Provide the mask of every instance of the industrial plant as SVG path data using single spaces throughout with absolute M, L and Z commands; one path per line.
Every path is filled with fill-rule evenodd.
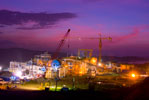
M 43 77 L 47 79 L 51 79 L 56 77 L 61 78 L 63 78 L 67 76 L 84 76 L 84 75 L 88 77 L 95 77 L 99 75 L 111 74 L 115 73 L 118 74 L 131 71 L 136 68 L 135 67 L 134 64 L 123 64 L 115 63 L 110 61 L 106 62 L 102 61 L 102 40 L 106 40 L 106 39 L 111 41 L 113 39 L 110 37 L 101 37 L 101 33 L 99 38 L 86 38 L 89 39 L 99 39 L 99 57 L 94 57 L 92 56 L 93 50 L 91 49 L 79 49 L 78 51 L 78 55 L 76 56 L 71 56 L 63 57 L 59 58 L 59 53 L 65 42 L 69 37 L 70 29 L 68 29 L 68 30 L 60 42 L 54 54 L 53 55 L 46 52 L 42 54 L 38 55 L 36 55 L 28 61 L 24 62 L 10 61 L 9 71 L 14 74 L 13 75 L 18 77 L 21 79 L 37 79 L 41 77 Z

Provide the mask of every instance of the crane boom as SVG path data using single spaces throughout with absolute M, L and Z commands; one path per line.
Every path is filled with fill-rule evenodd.
M 70 32 L 70 29 L 68 29 L 68 30 L 60 42 L 52 58 L 53 59 L 57 58 L 58 55 L 61 49 L 64 44 L 66 39 L 68 36 Z

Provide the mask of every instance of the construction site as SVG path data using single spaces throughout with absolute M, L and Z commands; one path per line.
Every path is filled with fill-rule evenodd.
M 149 0 L 0 0 L 0 100 L 74 100 L 140 100 L 149 100 L 149 32 Z
M 135 66 L 132 64 L 119 64 L 108 61 L 109 62 L 104 62 L 102 59 L 102 48 L 103 44 L 102 43 L 103 40 L 107 40 L 112 41 L 112 38 L 110 37 L 102 37 L 100 33 L 99 37 L 91 38 L 84 38 L 87 39 L 98 39 L 99 41 L 99 56 L 95 57 L 92 56 L 93 52 L 93 49 L 80 49 L 78 50 L 78 54 L 77 56 L 73 56 L 61 57 L 60 59 L 59 54 L 61 51 L 61 50 L 65 44 L 66 40 L 69 38 L 70 30 L 69 28 L 61 40 L 54 54 L 48 54 L 48 52 L 46 52 L 43 54 L 39 55 L 35 55 L 30 61 L 22 62 L 11 61 L 10 64 L 9 71 L 15 76 L 17 76 L 22 79 L 36 79 L 42 77 L 44 77 L 48 79 L 58 77 L 58 78 L 62 78 L 66 76 L 84 76 L 84 75 L 88 77 L 95 77 L 99 75 L 103 75 L 116 73 L 117 74 L 121 73 L 125 71 L 131 71 L 133 70 Z M 68 43 L 68 48 L 70 47 Z

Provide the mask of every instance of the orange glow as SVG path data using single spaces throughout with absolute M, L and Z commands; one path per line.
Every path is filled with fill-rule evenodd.
M 131 80 L 132 79 L 138 79 L 139 77 L 138 78 L 138 73 L 134 72 L 131 72 L 129 75 Z
M 133 73 L 132 72 L 131 77 L 135 78 L 137 76 Z
M 91 61 L 94 63 L 97 61 L 94 59 Z
M 95 65 L 97 62 L 97 58 L 92 58 L 91 61 L 91 63 Z
M 43 65 L 43 63 L 40 59 L 38 62 L 38 64 Z
M 64 65 L 64 67 L 68 67 L 68 65 Z
M 78 73 L 82 74 L 84 72 L 81 71 Z

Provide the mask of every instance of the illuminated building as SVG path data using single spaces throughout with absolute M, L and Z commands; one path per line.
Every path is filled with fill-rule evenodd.
M 9 71 L 13 73 L 14 73 L 14 75 L 19 72 L 23 73 L 22 74 L 22 76 L 21 74 L 22 78 L 27 78 L 25 77 L 29 78 L 28 77 L 32 78 L 36 78 L 41 77 L 45 74 L 46 68 L 49 64 L 50 58 L 51 60 L 51 55 L 46 52 L 45 53 L 40 55 L 37 55 L 33 58 L 34 59 L 26 62 L 21 62 L 11 61 L 10 64 Z
M 15 62 L 11 61 L 10 64 L 9 71 L 13 73 L 15 76 L 18 72 L 22 73 L 21 77 L 19 78 L 35 78 L 40 77 L 44 75 L 44 71 L 42 71 L 43 66 L 42 68 L 42 66 L 33 65 L 29 63 L 31 61 L 27 62 L 17 62 L 13 61 Z
M 123 72 L 127 72 L 132 70 L 135 69 L 135 65 L 133 64 L 126 64 L 122 63 L 124 64 L 120 63 L 121 64 L 117 63 L 112 63 L 112 71 L 119 73 Z
M 35 55 L 35 57 L 33 59 L 33 64 L 41 66 L 50 66 L 49 61 L 51 60 L 51 56 L 52 55 L 48 54 L 48 52 L 46 52 L 40 55 Z
M 68 58 L 64 58 L 62 62 L 62 65 L 65 69 L 65 74 L 68 75 L 76 76 L 79 75 L 79 76 L 86 75 L 91 75 L 88 73 L 96 72 L 96 66 L 93 65 L 93 63 L 92 65 L 88 59 L 80 59 L 82 60 L 75 58 L 77 57 L 70 57 Z
M 135 66 L 132 64 L 120 64 L 120 67 L 121 71 L 130 70 L 132 70 Z
M 36 78 L 45 76 L 45 78 L 54 78 L 56 73 L 57 73 L 58 77 L 62 78 L 68 75 L 76 76 L 89 75 L 95 76 L 96 74 L 96 72 L 97 58 L 93 58 L 95 57 L 89 59 L 89 58 L 78 59 L 77 57 L 73 56 L 61 59 L 60 61 L 61 63 L 60 68 L 57 69 L 57 72 L 55 72 L 53 67 L 51 65 L 52 61 L 54 61 L 55 60 L 51 60 L 51 55 L 46 52 L 45 53 L 40 55 L 36 55 L 32 60 L 25 62 L 19 62 L 11 61 L 10 64 L 9 71 L 15 74 L 19 72 L 21 72 L 21 77 L 23 78 L 27 77 Z

